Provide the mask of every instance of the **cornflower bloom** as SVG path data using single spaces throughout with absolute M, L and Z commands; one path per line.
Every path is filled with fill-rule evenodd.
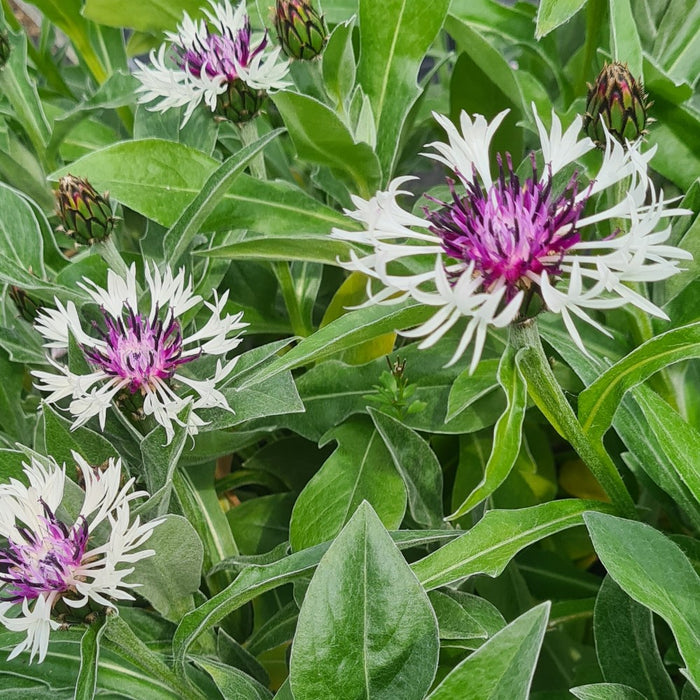
M 75 419 L 72 428 L 78 428 L 96 415 L 103 430 L 107 411 L 114 399 L 128 406 L 132 413 L 153 417 L 165 430 L 168 444 L 174 436 L 173 423 L 184 426 L 189 435 L 195 435 L 204 422 L 195 412 L 200 409 L 217 408 L 232 411 L 223 395 L 216 387 L 228 377 L 236 364 L 237 358 L 222 364 L 223 357 L 240 343 L 239 332 L 248 324 L 241 322 L 242 312 L 232 315 L 224 312 L 228 297 L 228 291 L 219 297 L 215 291 L 213 303 L 203 302 L 212 314 L 203 326 L 190 335 L 185 336 L 179 318 L 203 300 L 193 293 L 191 278 L 185 283 L 184 268 L 175 277 L 169 269 L 161 275 L 157 268 L 145 266 L 145 275 L 150 294 L 150 309 L 147 314 L 139 311 L 135 266 L 131 265 L 124 280 L 110 269 L 105 290 L 89 280 L 79 284 L 100 307 L 103 324 L 93 323 L 97 338 L 84 331 L 75 305 L 71 301 L 64 305 L 56 299 L 56 309 L 43 309 L 37 317 L 36 328 L 45 337 L 45 348 L 66 352 L 71 334 L 81 348 L 91 372 L 79 375 L 54 359 L 48 358 L 56 372 L 35 371 L 36 388 L 49 394 L 45 400 L 51 404 L 72 396 L 68 410 Z M 213 378 L 196 380 L 181 373 L 182 366 L 206 355 L 219 357 Z M 188 420 L 184 423 L 180 416 L 186 407 L 190 407 Z
M 0 623 L 13 632 L 26 632 L 26 638 L 19 643 L 9 655 L 10 660 L 25 650 L 30 650 L 30 662 L 37 656 L 40 663 L 45 658 L 51 631 L 61 626 L 61 620 L 71 620 L 71 610 L 79 611 L 91 602 L 101 606 L 113 607 L 113 600 L 133 600 L 133 596 L 125 589 L 138 587 L 139 583 L 124 581 L 135 570 L 131 564 L 153 555 L 155 551 L 141 549 L 161 520 L 140 523 L 138 516 L 130 523 L 130 500 L 148 495 L 144 492 L 129 492 L 134 479 L 121 486 L 121 461 L 110 459 L 105 468 L 94 469 L 75 451 L 73 456 L 82 474 L 85 492 L 82 507 L 72 526 L 55 515 L 64 498 L 65 471 L 50 457 L 44 462 L 35 458 L 23 467 L 29 486 L 16 479 L 0 486 L 0 535 L 7 539 L 7 545 L 0 552 Z
M 210 1 L 210 9 L 203 10 L 207 19 L 192 20 L 186 12 L 176 32 L 165 32 L 170 45 L 173 68 L 166 64 L 167 44 L 150 53 L 151 68 L 136 61 L 138 68 L 135 75 L 142 85 L 136 90 L 140 94 L 139 101 L 145 103 L 161 98 L 151 109 L 161 111 L 186 105 L 183 124 L 187 122 L 196 107 L 203 99 L 211 111 L 235 122 L 243 122 L 253 117 L 259 110 L 269 90 L 285 88 L 289 83 L 284 80 L 288 70 L 288 61 L 279 61 L 281 49 L 277 48 L 267 51 L 267 33 L 254 45 L 244 0 L 234 10 L 228 0 Z
M 458 181 L 447 178 L 451 196 L 446 203 L 428 196 L 437 208 L 425 207 L 423 217 L 405 210 L 398 202 L 402 185 L 414 177 L 398 177 L 368 201 L 354 195 L 356 210 L 345 212 L 363 226 L 359 232 L 334 229 L 332 236 L 373 248 L 364 258 L 352 251 L 346 269 L 359 271 L 368 276 L 368 303 L 398 303 L 409 298 L 437 309 L 429 320 L 403 335 L 424 338 L 418 347 L 431 347 L 465 316 L 469 320 L 449 364 L 457 362 L 473 341 L 471 372 L 477 367 L 489 327 L 501 328 L 523 318 L 533 295 L 539 293 L 547 310 L 560 314 L 572 339 L 585 354 L 586 350 L 571 317 L 575 316 L 607 333 L 585 310 L 610 309 L 630 303 L 657 317 L 667 318 L 663 311 L 626 283 L 662 280 L 679 271 L 678 260 L 692 258 L 688 252 L 665 244 L 671 226 L 656 230 L 662 218 L 689 212 L 665 207 L 662 192 L 657 196 L 645 170 L 656 149 L 641 153 L 641 139 L 624 147 L 607 133 L 601 165 L 594 179 L 581 183 L 575 171 L 561 187 L 558 173 L 596 146 L 589 137 L 580 138 L 581 116 L 564 132 L 554 112 L 549 133 L 535 111 L 544 164 L 541 175 L 531 154 L 531 175 L 523 180 L 515 173 L 510 156 L 497 156 L 498 177 L 491 176 L 489 148 L 493 135 L 507 113 L 506 109 L 489 124 L 482 115 L 461 114 L 460 130 L 445 117 L 434 113 L 434 117 L 447 133 L 448 141 L 429 144 L 437 153 L 423 154 L 451 168 Z M 629 178 L 622 200 L 595 212 L 585 213 L 586 203 L 594 196 Z M 595 235 L 596 224 L 625 219 L 627 231 L 616 230 L 604 239 Z M 383 288 L 372 292 L 372 280 L 378 280 Z

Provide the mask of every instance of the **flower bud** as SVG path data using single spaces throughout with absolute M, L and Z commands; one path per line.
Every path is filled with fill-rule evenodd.
M 251 120 L 258 114 L 267 97 L 267 93 L 263 90 L 258 90 L 250 87 L 240 79 L 236 79 L 227 85 L 227 90 L 218 96 L 215 113 L 219 119 L 231 121 L 236 124 L 241 124 Z
M 40 301 L 29 294 L 23 289 L 13 285 L 9 285 L 9 295 L 21 317 L 29 323 L 33 323 L 37 316 L 39 309 L 42 305 Z
M 9 34 L 4 30 L 0 30 L 0 70 L 4 67 L 9 59 L 11 51 L 11 45 L 9 39 Z
M 647 111 L 650 106 L 642 84 L 638 83 L 625 64 L 615 62 L 609 65 L 605 64 L 594 85 L 589 84 L 586 112 L 584 116 L 583 128 L 589 137 L 600 146 L 605 145 L 604 125 L 608 132 L 624 145 L 626 140 L 633 141 L 646 133 L 645 128 L 648 122 Z
M 306 60 L 314 59 L 322 53 L 328 34 L 323 16 L 318 13 L 309 0 L 277 0 L 273 20 L 279 41 L 285 53 L 291 58 Z
M 113 230 L 116 219 L 113 215 L 108 193 L 99 194 L 87 180 L 69 175 L 59 179 L 59 185 L 56 195 L 58 210 L 58 215 L 62 223 L 61 230 L 81 244 L 92 244 L 106 239 Z

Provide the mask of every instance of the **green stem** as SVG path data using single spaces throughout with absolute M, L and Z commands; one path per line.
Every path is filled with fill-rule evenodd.
M 622 516 L 637 519 L 635 505 L 615 465 L 602 444 L 592 441 L 584 432 L 574 412 L 563 393 L 544 353 L 535 319 L 530 319 L 521 323 L 511 325 L 509 343 L 518 350 L 517 362 L 526 380 L 529 394 L 535 403 L 559 434 L 569 442 L 596 478 Z
M 292 332 L 296 335 L 303 337 L 310 335 L 312 331 L 305 322 L 294 285 L 289 263 L 285 261 L 278 261 L 271 264 L 278 281 L 291 324 Z M 254 120 L 238 124 L 241 141 L 243 147 L 250 145 L 258 140 L 258 131 Z M 250 162 L 249 166 L 252 175 L 259 179 L 267 179 L 266 170 L 264 162 L 264 156 L 261 150 Z
M 254 119 L 238 124 L 239 132 L 242 146 L 245 147 L 254 143 L 259 139 L 258 130 Z M 266 169 L 264 159 L 264 155 L 261 150 L 249 163 L 250 172 L 253 177 L 264 180 L 267 178 Z
M 106 646 L 112 646 L 117 653 L 138 668 L 142 670 L 155 679 L 160 681 L 170 688 L 184 700 L 202 700 L 206 697 L 193 687 L 179 679 L 160 657 L 151 651 L 142 640 L 138 638 L 130 627 L 117 613 L 108 617 L 104 633 L 103 644 L 107 642 Z
M 276 275 L 289 316 L 293 334 L 303 337 L 310 336 L 312 330 L 305 321 L 300 306 L 294 285 L 289 263 L 282 261 L 273 262 L 273 268 Z
M 113 236 L 110 235 L 104 240 L 93 245 L 93 251 L 99 254 L 105 261 L 112 270 L 125 279 L 128 270 L 126 264 L 121 256 L 114 243 Z

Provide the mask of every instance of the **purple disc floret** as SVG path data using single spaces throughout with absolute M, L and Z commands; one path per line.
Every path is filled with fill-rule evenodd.
M 154 390 L 154 380 L 166 380 L 172 377 L 179 366 L 197 358 L 198 354 L 182 357 L 183 340 L 180 325 L 170 311 L 164 322 L 157 317 L 157 311 L 153 316 L 154 320 L 140 314 L 136 314 L 127 304 L 125 318 L 113 318 L 102 308 L 107 333 L 98 328 L 107 346 L 105 350 L 97 347 L 83 347 L 85 354 L 90 362 L 111 376 L 120 377 L 129 381 L 128 387 L 131 393 Z
M 80 517 L 73 527 L 69 528 L 59 520 L 47 506 L 43 504 L 45 516 L 38 518 L 43 524 L 44 532 L 37 532 L 25 527 L 17 527 L 18 537 L 8 539 L 8 546 L 0 551 L 0 580 L 6 584 L 3 590 L 2 600 L 17 602 L 27 599 L 35 599 L 44 593 L 67 592 L 73 588 L 75 581 L 74 577 L 76 570 L 80 568 L 88 544 L 88 525 L 84 517 Z
M 231 83 L 240 77 L 237 70 L 236 65 L 247 67 L 253 58 L 264 50 L 267 44 L 267 34 L 264 35 L 258 46 L 251 50 L 251 31 L 249 19 L 246 17 L 243 27 L 237 31 L 225 26 L 223 34 L 216 34 L 208 32 L 205 39 L 197 37 L 195 42 L 188 49 L 174 44 L 173 48 L 178 66 L 183 70 L 187 70 L 198 79 L 204 74 L 210 78 L 225 78 L 226 82 Z
M 552 193 L 551 177 L 539 181 L 533 153 L 532 162 L 532 175 L 522 186 L 518 176 L 514 172 L 510 155 L 506 154 L 508 178 L 499 153 L 499 177 L 487 190 L 482 186 L 475 171 L 471 180 L 465 183 L 467 191 L 465 197 L 456 192 L 454 181 L 447 179 L 453 199 L 448 203 L 432 199 L 442 206 L 439 210 L 431 212 L 426 209 L 427 219 L 431 222 L 430 231 L 440 237 L 445 252 L 451 257 L 462 262 L 474 264 L 475 273 L 480 274 L 487 290 L 499 281 L 507 286 L 506 297 L 511 299 L 521 289 L 529 287 L 532 281 L 545 270 L 552 275 L 560 274 L 559 267 L 563 254 L 581 239 L 575 226 L 586 203 L 586 197 L 577 199 L 577 174 L 572 176 L 563 192 L 558 197 Z

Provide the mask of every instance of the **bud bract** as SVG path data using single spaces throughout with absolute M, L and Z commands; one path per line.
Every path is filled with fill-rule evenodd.
M 4 30 L 0 30 L 0 69 L 4 67 L 9 59 L 11 51 L 11 46 L 8 33 Z
M 274 23 L 279 41 L 284 51 L 289 57 L 304 60 L 314 59 L 322 53 L 328 34 L 323 16 L 318 13 L 309 0 L 277 0 L 274 17 Z
M 20 316 L 30 323 L 33 323 L 41 306 L 41 302 L 30 295 L 24 289 L 10 284 L 9 289 L 9 295 L 18 311 Z
M 60 178 L 56 196 L 58 208 L 58 214 L 62 224 L 61 229 L 68 235 L 74 238 L 79 244 L 90 244 L 105 240 L 112 232 L 116 219 L 113 215 L 108 193 L 100 195 L 87 180 L 70 175 Z
M 645 127 L 648 123 L 647 112 L 649 104 L 642 84 L 635 79 L 625 64 L 615 62 L 611 64 L 605 64 L 594 85 L 589 84 L 587 104 L 583 127 L 589 137 L 598 145 L 605 145 L 604 125 L 608 132 L 624 145 L 626 141 L 634 141 L 645 133 Z
M 226 90 L 217 97 L 215 113 L 219 119 L 228 120 L 236 124 L 241 124 L 251 120 L 258 114 L 267 97 L 267 93 L 263 90 L 255 89 L 249 86 L 242 79 L 235 79 L 227 85 Z

